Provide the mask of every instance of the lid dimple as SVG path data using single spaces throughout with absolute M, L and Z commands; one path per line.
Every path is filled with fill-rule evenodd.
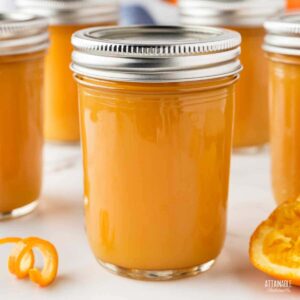
M 241 40 L 240 35 L 232 31 L 206 27 L 200 28 L 167 26 L 161 27 L 154 26 L 140 27 L 133 26 L 131 27 L 122 27 L 118 28 L 112 27 L 103 29 L 99 28 L 87 29 L 80 31 L 73 35 L 72 42 L 74 47 L 80 51 L 93 52 L 99 52 L 113 55 L 118 54 L 124 56 L 142 56 L 146 57 L 157 56 L 183 56 L 222 51 L 240 46 Z
M 161 81 L 173 81 L 190 80 L 218 76 L 226 74 L 239 72 L 241 67 L 238 58 L 240 51 L 241 38 L 239 34 L 229 30 L 205 27 L 147 26 L 133 26 L 125 27 L 88 28 L 75 33 L 72 38 L 72 43 L 74 47 L 72 68 L 75 72 L 86 74 L 90 76 L 117 80 L 150 82 Z
M 46 19 L 42 17 L 35 16 L 31 14 L 26 14 L 17 12 L 15 13 L 0 13 L 0 55 L 19 54 L 42 50 L 47 48 L 49 43 L 48 38 L 48 34 L 47 30 L 48 26 L 48 23 Z
M 178 28 L 175 32 L 174 27 L 156 28 L 158 27 L 148 27 L 146 28 L 142 28 L 137 32 L 133 27 L 133 30 L 128 30 L 128 28 L 124 30 L 121 27 L 119 31 L 111 30 L 103 30 L 105 31 L 97 30 L 84 33 L 87 37 L 91 37 L 97 39 L 105 40 L 111 42 L 129 44 L 127 43 L 133 44 L 138 46 L 141 45 L 153 45 L 157 46 L 162 45 L 173 45 L 177 44 L 180 45 L 190 43 L 196 43 L 195 41 L 205 40 L 206 42 L 210 40 L 225 34 L 218 30 L 210 29 L 206 28 L 206 31 L 201 32 L 200 30 L 196 31 L 181 30 Z

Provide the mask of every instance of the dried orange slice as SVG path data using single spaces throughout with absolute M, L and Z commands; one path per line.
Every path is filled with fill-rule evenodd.
M 282 204 L 270 215 L 268 219 L 261 223 L 255 231 L 251 238 L 249 252 L 251 262 L 256 268 L 275 278 L 283 280 L 289 280 L 294 285 L 300 286 L 300 197 L 298 200 L 293 202 L 287 202 Z
M 0 239 L 0 244 L 12 243 L 16 243 L 16 246 L 13 248 L 8 261 L 8 267 L 10 272 L 20 279 L 29 276 L 32 282 L 34 282 L 43 287 L 48 285 L 52 283 L 55 279 L 57 275 L 58 265 L 58 255 L 56 249 L 50 242 L 34 237 L 30 237 L 25 239 L 17 238 L 8 238 Z M 44 266 L 41 271 L 34 267 L 34 263 L 35 261 L 34 257 L 33 248 L 39 249 L 44 259 Z

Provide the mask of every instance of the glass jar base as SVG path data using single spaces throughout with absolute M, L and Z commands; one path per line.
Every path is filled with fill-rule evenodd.
M 200 265 L 194 267 L 181 269 L 167 270 L 148 270 L 132 269 L 120 267 L 112 264 L 106 263 L 98 259 L 99 264 L 109 271 L 115 274 L 125 277 L 133 279 L 141 280 L 154 281 L 162 281 L 173 280 L 193 276 L 197 275 L 204 272 L 208 270 L 212 267 L 216 260 L 212 260 Z
M 33 202 L 22 207 L 17 208 L 13 210 L 6 212 L 0 212 L 0 221 L 17 218 L 20 217 L 24 216 L 32 212 L 38 205 L 39 201 L 37 200 Z
M 233 154 L 242 155 L 254 155 L 259 154 L 263 152 L 267 149 L 267 144 L 263 144 L 263 145 L 252 146 L 242 147 L 234 147 L 233 150 Z
M 69 147 L 76 146 L 80 146 L 80 139 L 76 140 L 69 140 L 71 141 L 65 140 L 57 140 L 45 139 L 45 143 L 48 145 L 53 146 L 71 146 Z

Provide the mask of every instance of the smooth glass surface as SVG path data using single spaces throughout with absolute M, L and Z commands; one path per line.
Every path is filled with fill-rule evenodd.
M 197 267 L 214 260 L 219 254 L 223 245 L 226 228 L 226 215 L 233 119 L 234 91 L 235 77 L 202 82 L 151 84 L 106 82 L 77 76 L 79 83 L 80 116 L 84 165 L 84 190 L 87 233 L 92 250 L 99 261 L 104 264 L 113 265 L 118 269 L 157 271 L 171 271 L 176 274 L 176 270 Z
M 241 74 L 240 80 L 237 82 L 236 92 L 235 124 L 234 129 L 234 148 L 236 149 L 241 148 L 256 147 L 260 148 L 269 141 L 268 95 L 267 61 L 263 52 L 262 47 L 264 36 L 264 28 L 238 28 L 234 27 L 233 30 L 237 30 L 242 36 L 242 43 L 241 62 L 244 68 Z
M 92 25 L 87 24 L 83 25 L 60 25 L 50 26 L 49 29 L 51 41 L 51 45 L 46 60 L 45 102 L 45 126 L 44 131 L 46 140 L 54 142 L 79 142 L 80 138 L 79 129 L 78 104 L 77 89 L 70 66 L 73 48 L 71 44 L 71 36 L 76 31 L 90 26 Z M 103 25 L 109 25 L 107 24 L 93 24 L 93 26 Z
M 0 183 L 0 219 L 4 216 L 9 214 L 14 215 L 12 211 L 16 209 L 24 207 L 37 200 L 40 194 L 42 174 L 42 147 L 43 143 L 42 120 L 42 107 L 43 91 L 44 69 L 44 52 L 31 54 L 10 56 L 0 56 L 0 88 L 1 92 L 0 103 Z
M 271 142 L 272 164 L 272 179 L 274 195 L 278 203 L 286 201 L 292 201 L 299 197 L 300 193 L 300 84 L 300 58 L 296 57 L 276 54 L 269 54 L 269 71 L 270 93 Z
M 69 68 L 71 61 L 71 54 L 73 49 L 70 41 L 73 33 L 83 27 L 77 26 L 65 25 L 63 26 L 50 26 L 49 29 L 51 40 L 51 45 L 46 60 L 46 71 L 45 94 L 45 126 L 44 131 L 46 140 L 61 142 L 70 142 L 79 141 L 79 132 L 78 109 L 76 84 L 73 79 L 72 74 Z

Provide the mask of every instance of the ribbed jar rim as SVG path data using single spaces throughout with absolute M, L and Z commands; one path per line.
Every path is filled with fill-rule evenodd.
M 264 46 L 264 50 L 268 52 L 291 55 L 300 56 L 300 12 L 296 12 L 292 13 L 288 13 L 282 14 L 269 20 L 265 22 L 264 26 L 267 32 L 265 39 Z
M 52 25 L 75 24 L 80 24 L 113 23 L 117 22 L 119 15 L 119 5 L 118 0 L 16 0 L 16 4 L 18 8 L 25 12 L 29 12 L 49 18 L 50 24 Z
M 179 0 L 180 21 L 184 25 L 198 25 L 221 26 L 261 27 L 266 19 L 278 13 L 283 9 L 285 4 L 284 0 Z
M 13 13 L 0 13 L 0 56 L 6 55 L 21 54 L 45 50 L 49 45 L 49 38 L 47 29 L 48 25 L 47 19 L 37 16 L 30 14 L 26 14 L 19 12 L 15 12 Z
M 73 61 L 71 67 L 75 73 L 95 78 L 129 82 L 169 82 L 202 80 L 223 77 L 240 73 L 241 65 L 239 60 L 241 37 L 237 32 L 218 28 L 204 27 L 149 26 L 130 26 L 128 27 L 109 27 L 103 28 L 97 27 L 81 30 L 73 34 L 72 41 L 74 49 L 72 56 Z

